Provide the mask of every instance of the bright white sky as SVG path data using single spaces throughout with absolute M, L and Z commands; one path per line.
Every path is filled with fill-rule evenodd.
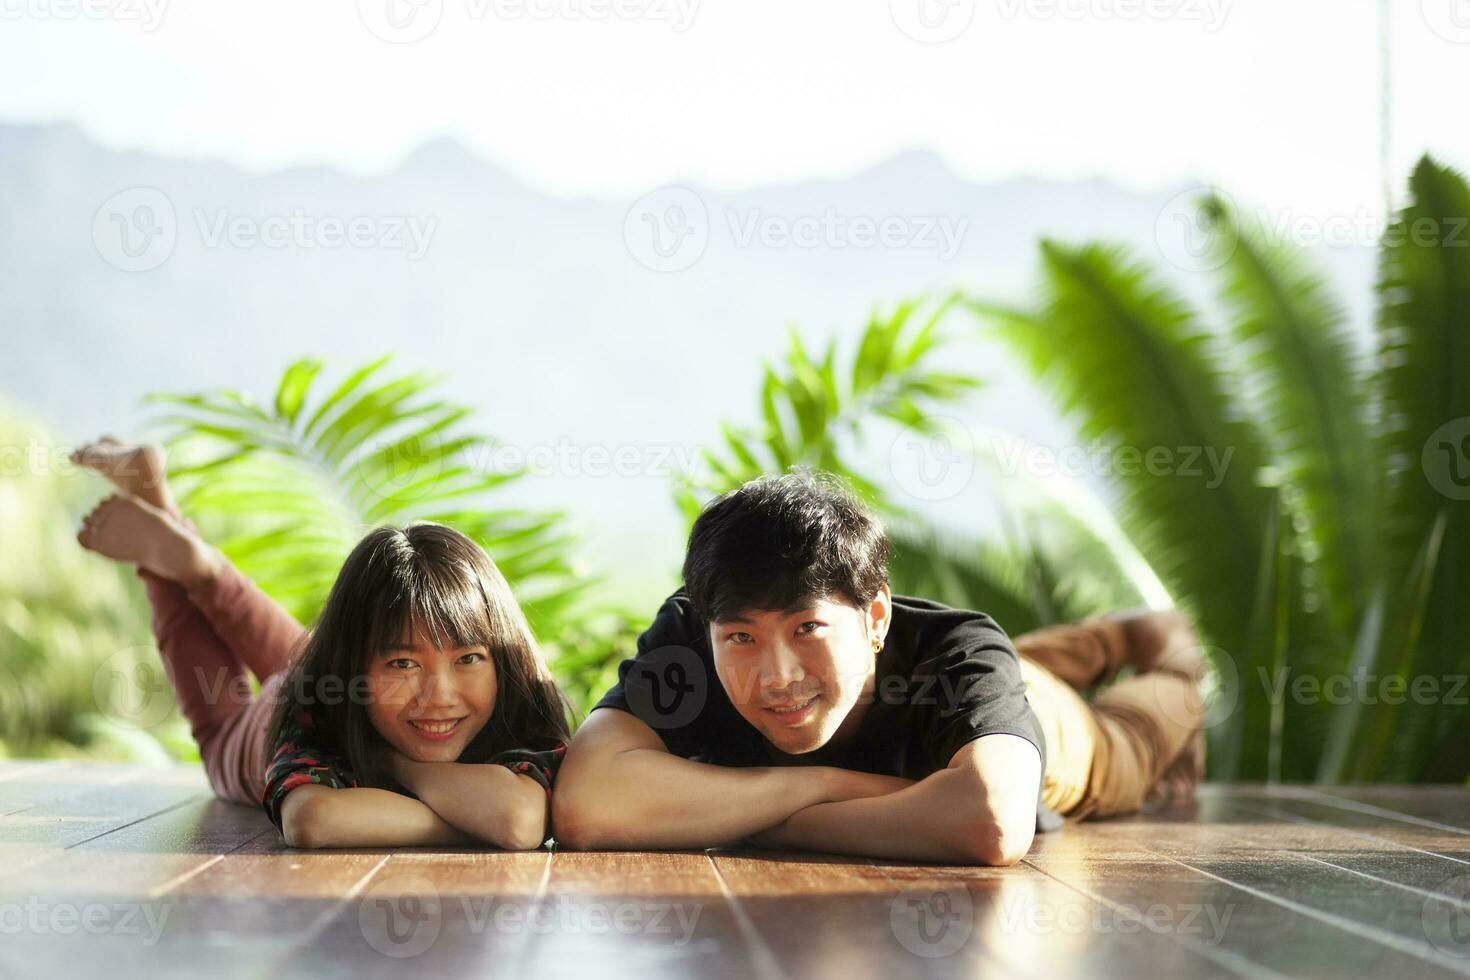
M 252 170 L 320 162 L 364 174 L 391 168 L 425 138 L 449 134 L 542 189 L 564 194 L 631 195 L 680 179 L 728 188 L 852 173 L 905 149 L 932 148 L 968 178 L 1101 176 L 1140 189 L 1217 179 L 1238 197 L 1321 215 L 1379 208 L 1377 14 L 1372 0 L 671 0 L 216 0 L 186 4 L 161 0 L 0 0 L 0 122 L 73 120 L 103 145 L 195 158 L 225 159 Z M 1461 167 L 1470 162 L 1470 136 L 1458 104 L 1470 85 L 1470 0 L 1398 0 L 1393 17 L 1395 168 L 1400 178 L 1417 152 L 1430 147 Z M 428 34 L 413 43 L 386 43 L 369 26 L 395 37 Z M 960 32 L 946 43 L 921 43 L 899 26 L 925 37 Z M 396 12 L 405 33 L 394 35 L 388 16 Z

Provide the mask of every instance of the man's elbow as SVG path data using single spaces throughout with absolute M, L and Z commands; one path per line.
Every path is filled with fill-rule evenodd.
M 563 792 L 553 794 L 552 805 L 552 833 L 558 845 L 573 850 L 589 850 L 601 846 L 601 831 L 596 825 L 596 815 L 592 808 L 584 804 L 571 793 Z
M 969 863 L 1001 867 L 1011 866 L 1022 860 L 1029 851 L 1034 838 L 1034 826 L 1008 828 L 998 821 L 991 818 L 968 823 L 962 835 L 960 850 Z
M 597 802 L 579 800 L 572 794 L 554 794 L 552 806 L 552 832 L 558 845 L 571 850 L 608 850 L 625 849 L 633 845 L 626 831 L 628 821 L 611 812 L 605 800 L 600 806 Z

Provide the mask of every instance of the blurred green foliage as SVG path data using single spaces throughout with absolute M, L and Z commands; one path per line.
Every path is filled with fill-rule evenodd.
M 151 637 L 148 608 L 129 571 L 84 552 L 74 539 L 80 516 L 94 503 L 103 481 L 77 472 L 67 459 L 70 450 L 15 408 L 0 406 L 0 446 L 7 447 L 0 482 L 0 741 L 0 756 L 87 757 L 155 765 L 175 757 L 198 758 L 191 738 L 175 712 Z
M 1470 199 L 1463 177 L 1425 158 L 1412 175 L 1409 202 L 1384 240 L 1374 358 L 1360 355 L 1340 306 L 1300 251 L 1273 239 L 1214 194 L 1198 202 L 1219 301 L 1199 311 L 1158 271 L 1114 244 L 1042 242 L 1038 299 L 1025 307 L 1005 307 L 960 294 L 875 312 L 851 340 L 814 347 L 795 332 L 784 354 L 763 368 L 754 424 L 728 423 L 702 457 L 704 469 L 671 489 L 687 521 L 713 496 L 756 476 L 806 465 L 840 474 L 882 512 L 894 543 L 894 589 L 988 611 L 1012 633 L 1120 607 L 1177 603 L 1194 614 L 1212 658 L 1211 778 L 1279 780 L 1464 779 L 1470 774 L 1470 711 L 1451 687 L 1470 667 L 1470 636 L 1455 620 L 1470 596 L 1470 504 L 1435 472 L 1445 426 L 1464 422 L 1470 446 L 1470 252 L 1463 235 Z M 231 390 L 154 396 L 171 431 L 172 471 L 184 508 L 210 539 L 305 623 L 313 620 L 347 551 L 369 525 L 427 519 L 453 524 L 483 544 L 511 581 L 572 700 L 583 713 L 607 689 L 652 611 L 607 608 L 556 512 L 505 505 L 503 490 L 527 474 L 493 467 L 495 439 L 472 430 L 469 410 L 438 398 L 432 376 L 391 374 L 382 358 L 324 385 L 320 360 L 290 364 L 268 405 Z M 172 714 L 137 731 L 95 678 L 117 676 L 133 702 L 159 683 L 140 595 L 117 570 L 79 552 L 70 536 L 85 499 L 85 478 L 32 469 L 0 484 L 0 662 L 16 682 L 0 686 L 0 747 L 17 755 L 83 751 L 135 758 L 188 744 Z M 984 340 L 1003 343 L 1076 426 L 1081 444 L 1117 449 L 1213 452 L 1226 466 L 1160 474 L 1143 467 L 1107 467 L 1094 485 L 1030 477 L 955 430 L 979 431 L 969 399 L 984 381 L 951 369 L 954 346 Z M 896 469 L 893 447 L 968 446 L 1001 515 L 998 534 L 940 522 L 927 496 Z M 1344 703 L 1282 695 L 1303 676 L 1321 686 L 1336 679 L 1437 678 L 1440 696 L 1426 704 L 1355 695 Z M 47 438 L 10 416 L 3 445 Z

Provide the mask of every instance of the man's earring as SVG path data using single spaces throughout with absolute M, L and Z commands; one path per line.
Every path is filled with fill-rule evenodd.
M 875 654 L 881 652 L 884 645 L 884 641 L 881 636 L 875 635 L 872 639 L 873 651 Z

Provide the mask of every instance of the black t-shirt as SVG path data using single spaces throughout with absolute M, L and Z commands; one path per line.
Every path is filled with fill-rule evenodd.
M 850 741 L 800 756 L 802 763 L 920 779 L 947 767 L 959 748 L 981 736 L 1000 733 L 1020 736 L 1035 745 L 1045 761 L 1045 739 L 1027 698 L 1015 648 L 1003 630 L 984 613 L 951 608 L 927 599 L 894 596 L 890 627 L 876 665 L 875 686 L 867 711 Z M 637 655 L 618 666 L 618 682 L 594 707 L 628 710 L 658 733 L 670 753 L 699 761 L 730 766 L 770 766 L 778 760 L 768 742 L 737 712 L 716 675 L 706 622 L 699 618 L 682 589 L 666 600 L 653 622 L 637 641 Z M 1038 828 L 1051 829 L 1057 821 L 1038 802 Z

